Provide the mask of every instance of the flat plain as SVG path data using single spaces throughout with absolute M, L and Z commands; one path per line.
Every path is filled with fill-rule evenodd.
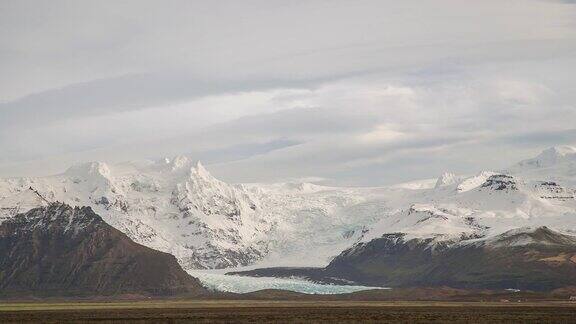
M 232 301 L 228 300 L 172 301 L 158 301 L 86 302 L 16 303 L 18 302 L 0 303 L 0 323 L 126 323 L 184 323 L 188 322 L 203 323 L 279 323 L 304 322 L 330 323 L 339 322 L 350 323 L 361 322 L 428 323 L 432 322 L 471 323 L 509 323 L 513 322 L 532 323 L 576 323 L 576 303 L 549 301 L 517 303 L 513 302 L 381 302 L 331 301 L 254 301 L 250 300 Z

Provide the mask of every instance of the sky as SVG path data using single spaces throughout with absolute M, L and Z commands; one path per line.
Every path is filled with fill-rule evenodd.
M 0 0 L 0 177 L 48 175 L 61 172 L 74 163 L 93 161 L 118 162 L 183 155 L 202 161 L 215 176 L 230 182 L 310 181 L 327 185 L 374 186 L 435 177 L 445 171 L 468 174 L 488 169 L 499 170 L 554 145 L 576 145 L 576 1 L 535 0 L 432 0 L 428 1 L 340 0 L 146 1 Z

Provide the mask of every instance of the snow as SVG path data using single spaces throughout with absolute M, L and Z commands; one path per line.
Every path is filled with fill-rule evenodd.
M 544 168 L 556 165 L 556 164 L 561 163 L 567 160 L 571 160 L 576 161 L 576 148 L 569 146 L 557 146 L 545 150 L 536 157 L 532 159 L 525 160 L 520 162 L 519 165 L 521 165 L 538 168 Z
M 472 177 L 465 178 L 462 182 L 461 180 L 457 185 L 456 190 L 460 192 L 465 192 L 476 188 L 483 184 L 489 177 L 496 174 L 495 172 L 489 171 L 483 171 Z
M 388 288 L 363 286 L 345 285 L 336 285 L 320 284 L 298 278 L 247 277 L 226 275 L 218 271 L 206 271 L 193 270 L 188 272 L 193 276 L 199 279 L 205 287 L 213 290 L 237 293 L 247 293 L 267 289 L 279 289 L 309 294 L 336 294 L 349 293 L 366 290 L 379 289 L 386 289 Z
M 434 188 L 438 188 L 446 186 L 455 184 L 459 181 L 459 177 L 453 173 L 447 172 L 445 172 L 438 178 L 435 184 Z
M 424 180 L 416 180 L 393 185 L 391 186 L 392 188 L 403 189 L 409 189 L 413 190 L 426 189 L 434 188 L 439 180 L 435 179 L 426 179 Z
M 537 156 L 533 158 L 524 160 L 506 170 L 507 173 L 521 176 L 526 179 L 533 180 L 546 180 L 558 182 L 563 185 L 571 186 L 572 187 L 576 186 L 576 148 L 571 146 L 557 146 L 545 150 Z
M 405 198 L 410 204 L 394 213 L 382 218 L 370 228 L 360 241 L 366 242 L 388 233 L 405 233 L 407 238 L 431 238 L 454 241 L 482 238 L 487 239 L 518 227 L 530 227 L 551 226 L 565 233 L 576 233 L 576 203 L 574 189 L 543 181 L 527 181 L 517 176 L 511 176 L 489 172 L 482 172 L 473 177 L 465 178 L 453 186 L 462 190 L 437 190 L 421 191 Z

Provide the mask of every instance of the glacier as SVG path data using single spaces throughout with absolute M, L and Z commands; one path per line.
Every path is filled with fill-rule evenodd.
M 389 288 L 350 285 L 335 285 L 315 283 L 304 279 L 298 278 L 251 277 L 232 275 L 227 275 L 217 270 L 188 270 L 189 274 L 199 279 L 205 287 L 212 290 L 236 293 L 248 293 L 268 289 L 274 289 L 285 290 L 309 294 L 336 294 L 351 293 L 365 290 L 382 289 L 387 289 Z

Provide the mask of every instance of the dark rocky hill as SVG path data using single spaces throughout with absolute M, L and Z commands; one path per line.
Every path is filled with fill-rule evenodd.
M 286 277 L 295 276 L 306 277 L 314 281 L 343 284 L 361 284 L 371 286 L 400 287 L 438 287 L 445 286 L 466 289 L 513 289 L 545 291 L 576 285 L 576 237 L 562 234 L 545 227 L 535 229 L 515 230 L 507 232 L 492 239 L 463 244 L 435 243 L 433 239 L 417 239 L 405 240 L 402 233 L 385 235 L 381 238 L 357 245 L 343 252 L 325 268 L 269 268 L 237 273 L 241 275 Z
M 426 240 L 407 240 L 385 237 L 344 252 L 325 269 L 326 276 L 336 275 L 351 280 L 371 284 L 399 286 L 447 286 L 461 288 L 517 289 L 548 290 L 576 284 L 576 239 L 551 230 L 545 227 L 541 227 L 534 230 L 522 231 L 517 230 L 505 233 L 491 240 L 452 246 L 437 246 Z
M 193 295 L 204 294 L 205 290 L 197 279 L 190 276 L 182 269 L 172 255 L 147 248 L 130 240 L 127 236 L 106 223 L 88 207 L 75 208 L 62 204 L 56 203 L 45 207 L 37 208 L 11 218 L 0 225 L 0 296 L 106 296 L 128 294 L 159 296 L 182 294 Z

